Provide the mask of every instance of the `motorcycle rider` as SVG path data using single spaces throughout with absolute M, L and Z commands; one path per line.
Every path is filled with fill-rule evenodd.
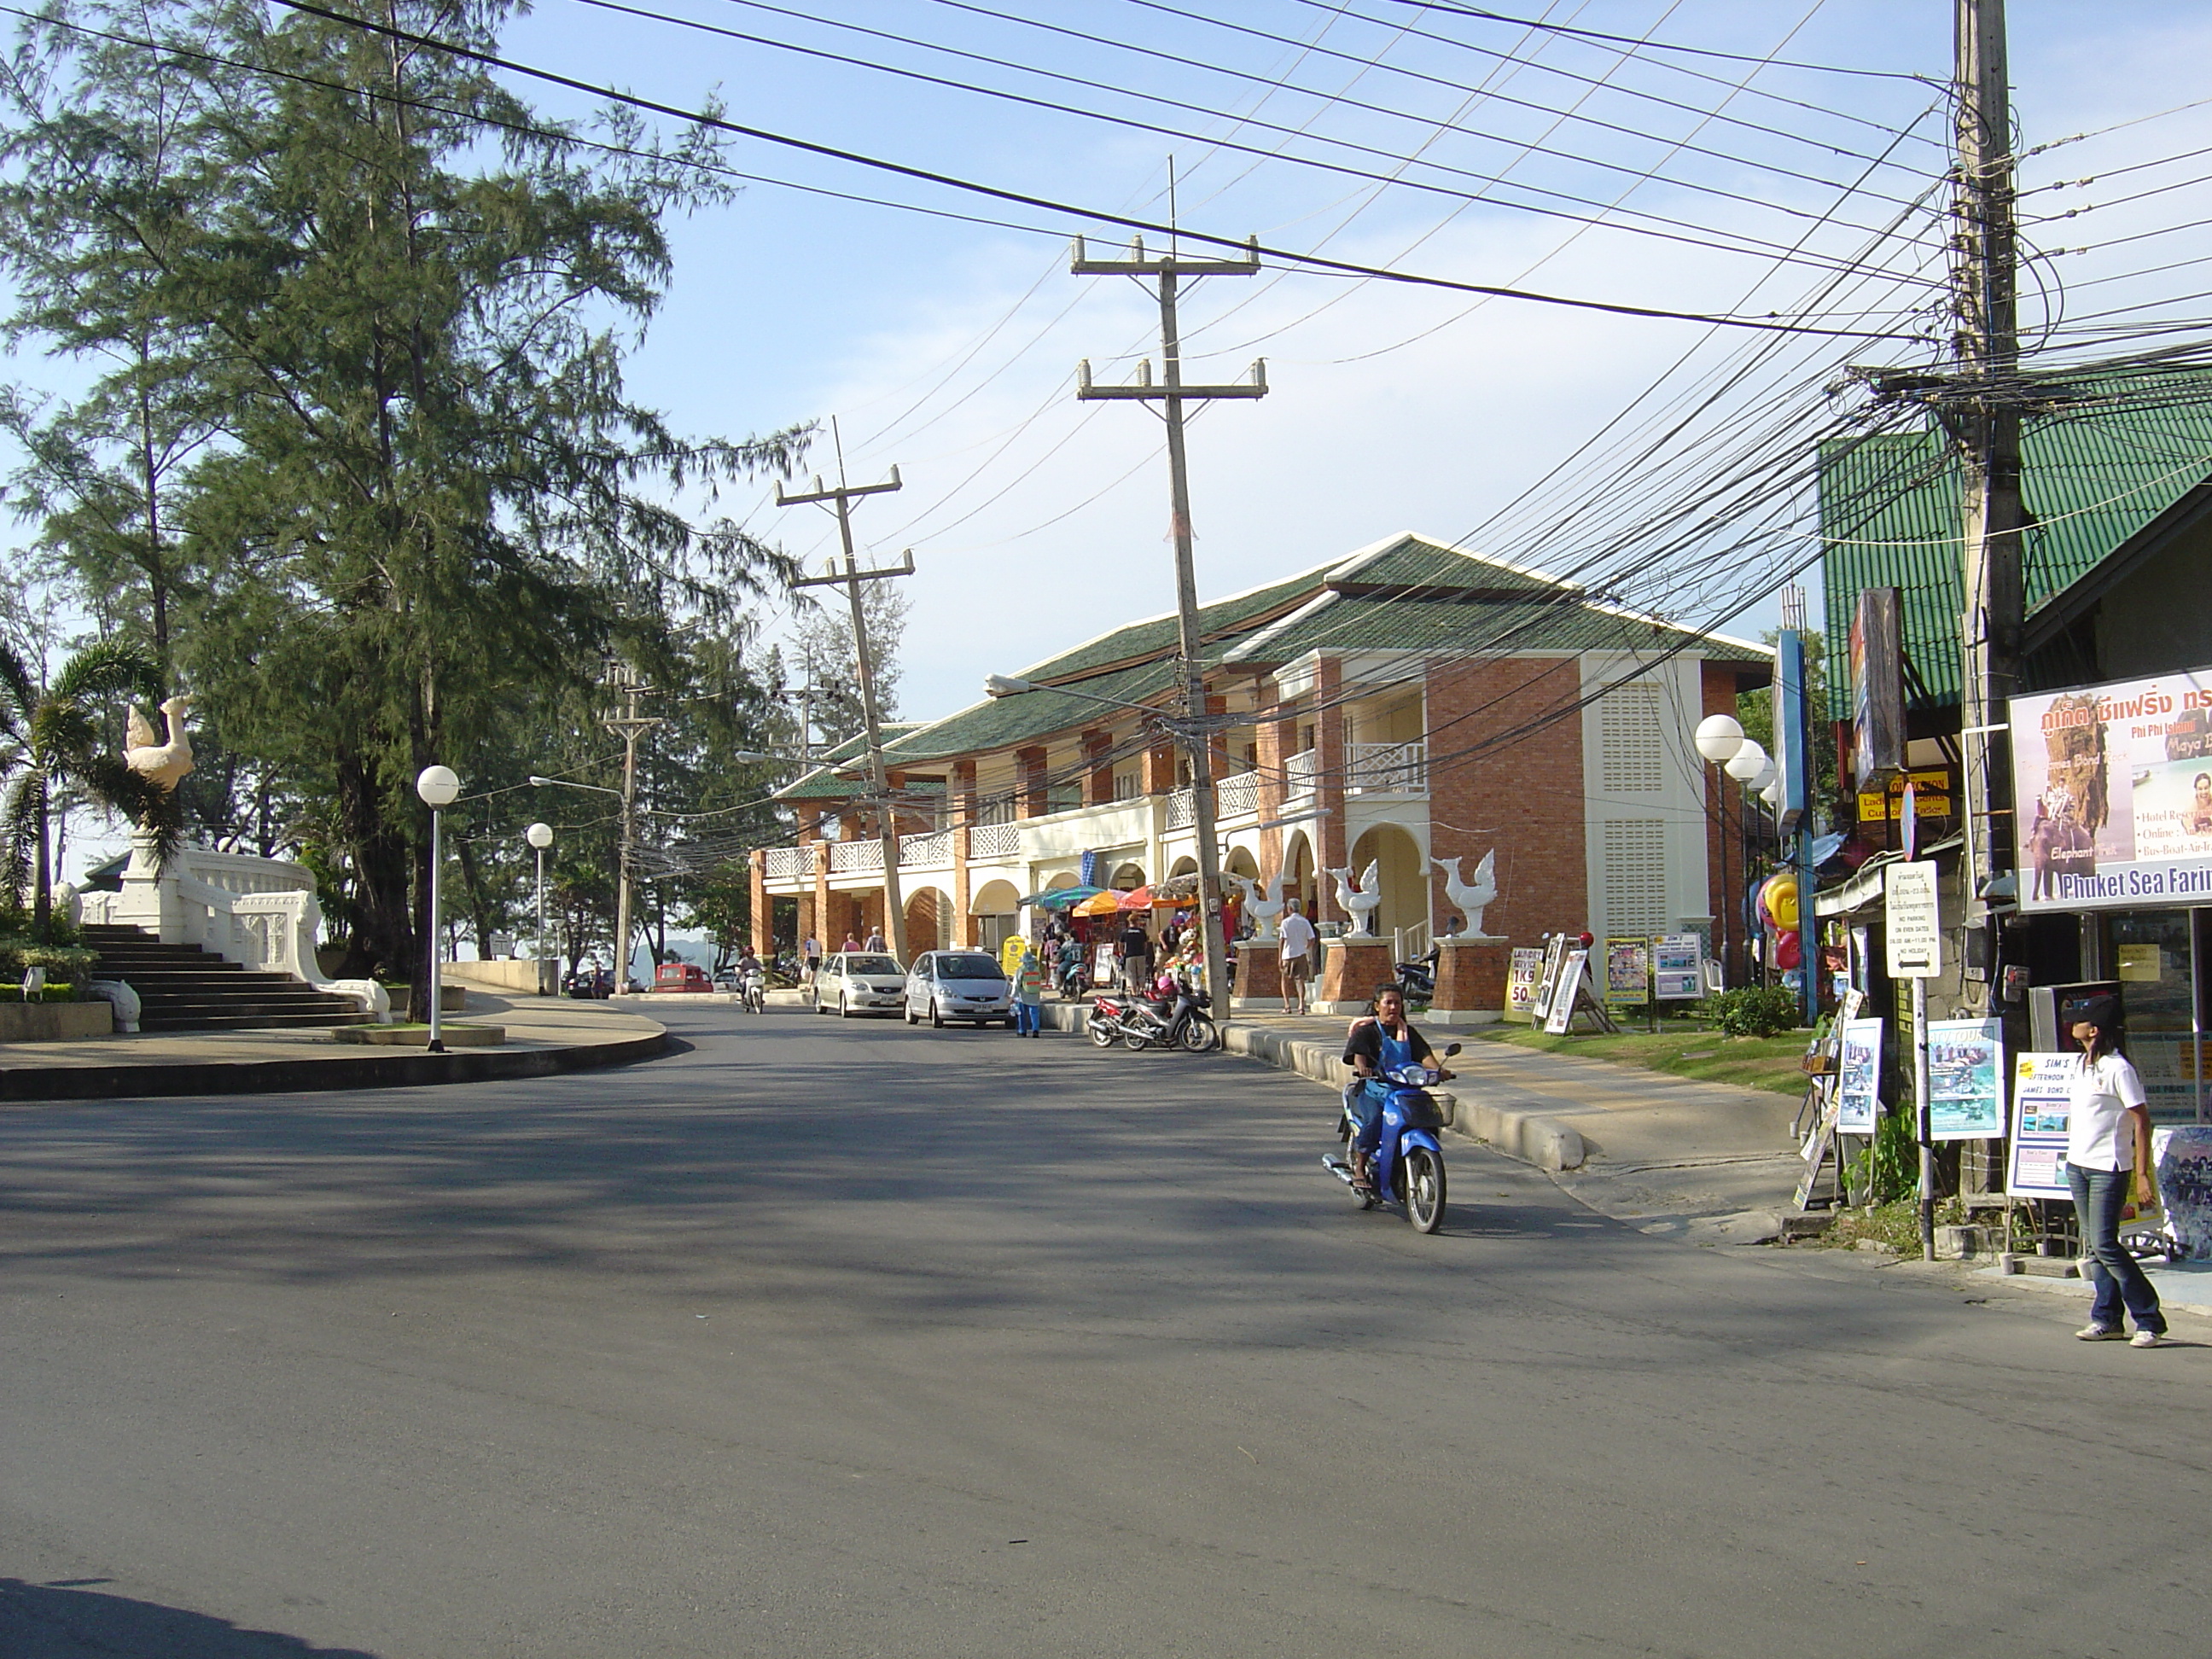
M 1415 1064 L 1436 1068 L 1439 1063 L 1429 1043 L 1405 1018 L 1403 994 L 1395 984 L 1384 986 L 1374 995 L 1372 1016 L 1356 1020 L 1348 1030 L 1343 1060 L 1355 1073 L 1343 1091 L 1344 1107 L 1358 1126 L 1350 1147 L 1355 1191 L 1372 1191 L 1371 1159 L 1379 1142 L 1382 1111 L 1390 1087 L 1382 1073 Z M 1438 1080 L 1449 1080 L 1455 1074 L 1444 1070 Z
M 753 948 L 749 944 L 742 947 L 740 955 L 734 967 L 740 994 L 750 992 L 756 979 L 760 980 L 764 988 L 765 978 L 763 965 Z

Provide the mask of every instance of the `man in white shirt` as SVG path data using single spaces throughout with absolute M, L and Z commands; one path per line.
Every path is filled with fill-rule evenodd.
M 1302 913 L 1299 900 L 1290 899 L 1279 926 L 1279 970 L 1285 1012 L 1304 1015 L 1310 1012 L 1308 998 L 1312 967 L 1312 956 L 1316 937 L 1313 925 Z
M 2069 1118 L 2068 1176 L 2077 1216 L 2086 1273 L 2094 1289 L 2090 1322 L 2075 1334 L 2082 1340 L 2120 1340 L 2126 1335 L 2122 1317 L 2123 1305 L 2136 1326 L 2131 1345 L 2146 1348 L 2160 1345 L 2166 1328 L 2155 1288 L 2117 1237 L 2132 1181 L 2141 1200 L 2155 1195 L 2147 1098 L 2136 1071 L 2124 1056 L 2111 1050 L 2120 1018 L 2116 1000 L 2101 997 L 2085 1007 L 2069 1033 L 2083 1050 L 2080 1072 L 2073 1091 Z

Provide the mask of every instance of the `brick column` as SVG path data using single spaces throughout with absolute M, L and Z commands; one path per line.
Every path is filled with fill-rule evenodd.
M 1441 940 L 1435 993 L 1426 1021 L 1448 1027 L 1485 1024 L 1501 1021 L 1505 1006 L 1506 982 L 1511 947 L 1506 939 L 1480 942 L 1448 938 Z
M 1343 776 L 1346 758 L 1342 708 L 1335 706 L 1341 687 L 1341 667 L 1337 659 L 1324 657 L 1318 665 L 1316 692 L 1315 746 L 1318 770 L 1315 801 L 1325 812 L 1313 830 L 1316 862 L 1315 920 L 1352 921 L 1336 902 L 1334 879 L 1325 872 L 1348 866 Z
M 750 854 L 750 937 L 755 953 L 765 963 L 773 958 L 772 910 L 766 884 L 766 849 L 756 848 Z
M 1018 817 L 1024 818 L 1041 817 L 1047 812 L 1046 781 L 1048 769 L 1048 750 L 1042 745 L 1019 749 L 1016 755 L 1018 781 L 1017 804 Z
M 1279 1010 L 1283 1005 L 1279 951 L 1274 944 L 1246 940 L 1238 951 L 1237 982 L 1231 1012 Z
M 1103 727 L 1083 731 L 1081 743 L 1085 763 L 1083 787 L 1085 805 L 1109 805 L 1113 799 L 1112 733 Z
M 1395 979 L 1390 942 L 1357 935 L 1322 939 L 1321 984 L 1315 1003 L 1318 1012 L 1352 1016 L 1365 1012 L 1376 991 Z

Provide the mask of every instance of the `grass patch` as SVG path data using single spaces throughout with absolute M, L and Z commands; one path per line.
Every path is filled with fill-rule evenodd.
M 1656 1033 L 1556 1036 L 1516 1025 L 1478 1027 L 1475 1034 L 1489 1041 L 1546 1052 L 1563 1052 L 1698 1080 L 1722 1082 L 1796 1097 L 1802 1094 L 1807 1079 L 1798 1066 L 1810 1034 L 1802 1032 L 1767 1038 L 1726 1036 L 1706 1028 L 1685 1025 Z

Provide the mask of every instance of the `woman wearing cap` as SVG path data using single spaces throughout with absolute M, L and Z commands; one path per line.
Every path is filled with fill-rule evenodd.
M 2085 1006 L 2069 1034 L 2082 1048 L 2081 1067 L 2074 1088 L 2069 1121 L 2068 1175 L 2081 1234 L 2085 1266 L 2094 1291 L 2089 1323 L 2075 1334 L 2083 1341 L 2124 1338 L 2122 1304 L 2136 1325 L 2131 1345 L 2148 1348 L 2161 1344 L 2166 1328 L 2155 1288 L 2117 1237 L 2132 1177 L 2145 1195 L 2155 1193 L 2150 1159 L 2150 1127 L 2144 1091 L 2132 1063 L 2112 1048 L 2120 1014 L 2116 1000 L 2101 997 Z

